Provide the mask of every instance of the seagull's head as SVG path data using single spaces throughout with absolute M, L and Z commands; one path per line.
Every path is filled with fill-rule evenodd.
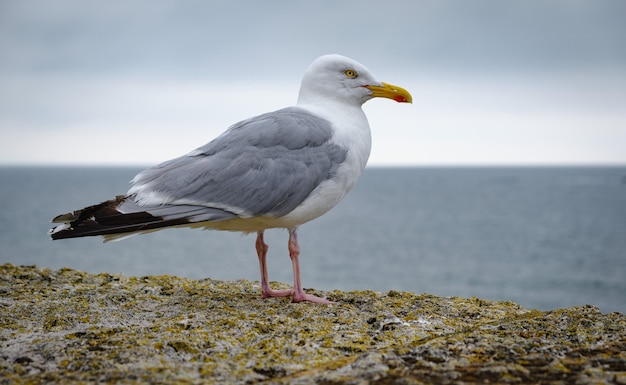
M 412 103 L 412 98 L 409 92 L 401 87 L 378 81 L 365 66 L 347 57 L 335 54 L 320 56 L 313 62 L 305 73 L 302 81 L 298 103 L 312 103 L 331 100 L 360 106 L 366 101 L 376 97 L 390 98 L 398 102 Z

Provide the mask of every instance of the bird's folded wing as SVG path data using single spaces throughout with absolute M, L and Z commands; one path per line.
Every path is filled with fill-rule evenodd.
M 185 156 L 171 160 L 144 171 L 135 177 L 128 195 L 134 195 L 138 206 L 175 205 L 196 205 L 223 209 L 244 218 L 265 215 L 280 217 L 292 211 L 323 181 L 332 179 L 337 169 L 346 158 L 346 149 L 332 143 L 332 128 L 329 122 L 297 107 L 292 107 L 252 118 L 235 125 L 213 141 Z
M 165 227 L 187 225 L 194 223 L 263 216 L 281 217 L 295 209 L 324 181 L 333 178 L 338 168 L 345 159 L 347 150 L 332 142 L 332 128 L 329 122 L 299 108 L 292 107 L 263 115 L 238 123 L 210 143 L 186 155 L 145 170 L 136 176 L 127 195 L 57 217 L 52 222 L 63 223 L 49 231 L 53 239 L 98 235 L 113 238 L 115 234 L 141 233 Z

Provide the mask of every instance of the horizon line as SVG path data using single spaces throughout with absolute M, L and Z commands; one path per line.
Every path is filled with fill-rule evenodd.
M 547 162 L 543 163 L 535 162 L 497 162 L 491 163 L 468 162 L 464 163 L 382 163 L 368 164 L 365 168 L 468 168 L 501 168 L 505 167 L 518 168 L 545 168 L 549 167 L 556 168 L 570 168 L 583 167 L 587 168 L 598 167 L 626 167 L 626 162 L 621 163 L 613 162 Z M 50 168 L 148 168 L 156 165 L 159 163 L 53 163 L 49 164 L 36 162 L 10 163 L 0 162 L 0 168 L 25 168 L 29 167 Z

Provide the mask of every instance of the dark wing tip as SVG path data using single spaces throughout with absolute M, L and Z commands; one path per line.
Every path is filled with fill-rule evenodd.
M 76 220 L 77 218 L 75 214 L 76 214 L 76 212 L 72 212 L 70 213 L 62 214 L 57 216 L 53 218 L 51 222 L 54 223 L 68 223 Z
M 85 237 L 90 236 L 139 233 L 151 230 L 172 226 L 190 224 L 189 218 L 183 216 L 168 218 L 162 215 L 152 213 L 137 207 L 138 211 L 122 212 L 117 209 L 128 199 L 132 200 L 133 196 L 119 196 L 114 199 L 55 217 L 52 222 L 61 224 L 47 231 L 53 240 L 68 238 Z

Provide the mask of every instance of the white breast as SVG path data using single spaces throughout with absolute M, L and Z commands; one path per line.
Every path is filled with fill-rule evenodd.
M 336 144 L 347 149 L 346 159 L 338 168 L 333 178 L 323 182 L 292 212 L 278 219 L 282 227 L 294 227 L 318 217 L 333 208 L 354 186 L 361 174 L 368 160 L 371 148 L 371 132 L 366 116 L 360 107 L 343 104 L 334 103 L 322 107 L 306 105 L 298 105 L 301 107 L 332 122 L 334 131 L 332 141 Z

